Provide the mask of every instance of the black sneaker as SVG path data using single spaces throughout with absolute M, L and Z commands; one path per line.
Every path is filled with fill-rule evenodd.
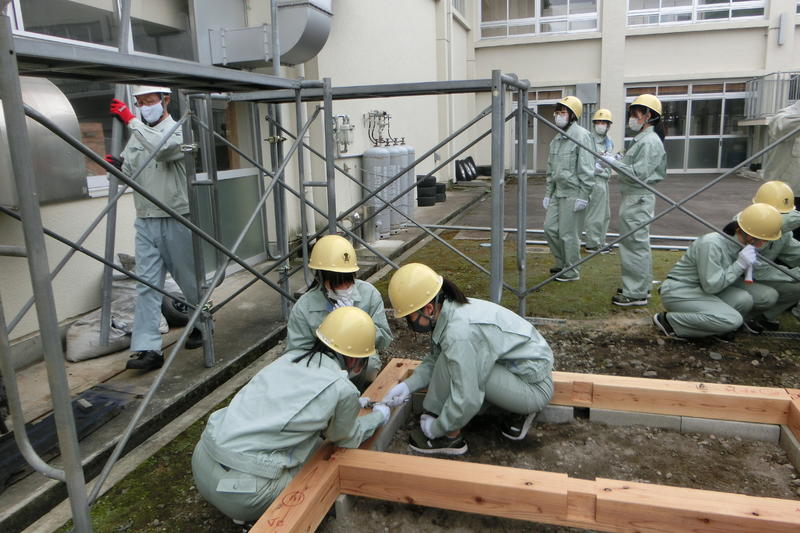
M 667 312 L 661 312 L 653 315 L 652 320 L 653 324 L 667 337 L 675 337 L 677 336 L 673 328 L 669 322 L 667 318 Z
M 754 320 L 745 320 L 742 326 L 743 330 L 751 334 L 757 335 L 763 333 L 765 328 L 758 321 Z
M 509 415 L 507 419 L 503 424 L 501 428 L 501 432 L 503 436 L 511 440 L 521 440 L 525 438 L 538 412 L 539 411 L 524 415 Z
M 576 275 L 572 274 L 574 275 L 560 275 L 555 278 L 556 281 L 561 282 L 566 282 L 579 281 L 580 279 L 580 275 Z
M 612 304 L 619 306 L 625 307 L 634 306 L 648 306 L 648 297 L 640 298 L 632 298 L 625 295 L 620 292 L 616 294 L 612 297 Z
M 770 331 L 778 331 L 780 328 L 780 322 L 776 320 L 771 320 L 766 318 L 762 316 L 758 321 L 758 322 L 765 330 Z
M 736 331 L 731 331 L 729 332 L 715 335 L 714 338 L 724 343 L 734 343 L 735 339 Z
M 148 351 L 142 351 L 132 354 L 130 359 L 126 362 L 126 369 L 149 370 L 153 370 L 161 368 L 163 366 L 164 360 L 163 355 L 156 351 L 150 350 Z
M 200 328 L 194 327 L 190 334 L 187 338 L 184 344 L 184 348 L 189 350 L 198 348 L 203 346 L 203 336 Z
M 461 455 L 467 452 L 468 446 L 466 442 L 461 435 L 453 438 L 446 436 L 447 435 L 434 439 L 430 439 L 424 435 L 422 431 L 417 429 L 412 431 L 409 436 L 409 446 L 413 451 L 424 454 Z
M 549 269 L 549 271 L 551 274 L 555 274 L 561 272 L 562 269 L 557 267 L 553 267 Z

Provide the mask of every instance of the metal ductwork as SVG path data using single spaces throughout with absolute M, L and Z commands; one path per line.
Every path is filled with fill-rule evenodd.
M 198 61 L 207 64 L 244 68 L 262 67 L 271 64 L 273 54 L 270 48 L 270 25 L 247 27 L 244 2 L 221 2 L 217 0 L 193 0 L 193 12 L 198 42 Z M 332 9 L 332 0 L 281 0 L 278 4 L 278 25 L 282 64 L 293 65 L 305 62 L 317 55 L 326 42 L 331 29 Z

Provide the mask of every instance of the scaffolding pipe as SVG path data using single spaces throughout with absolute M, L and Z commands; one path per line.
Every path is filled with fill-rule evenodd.
M 308 244 L 308 221 L 305 172 L 305 165 L 303 149 L 305 143 L 301 141 L 297 153 L 298 179 L 300 186 L 300 214 L 301 236 L 301 245 L 303 276 L 306 287 L 311 284 L 313 277 L 308 266 L 309 255 Z M 300 94 L 299 88 L 296 92 L 295 107 L 295 127 L 297 131 L 301 130 L 304 113 L 304 109 Z
M 103 270 L 101 285 L 101 310 L 99 340 L 101 346 L 108 346 L 111 323 L 111 306 L 113 278 L 111 269 L 106 266 Z M 109 207 L 106 225 L 104 256 L 107 261 L 113 261 L 115 247 L 116 225 L 116 204 L 114 198 L 118 188 L 118 181 L 113 175 L 108 174 L 108 199 Z M 125 54 L 129 53 L 130 43 L 130 21 L 132 0 L 122 0 L 114 5 L 119 7 L 119 31 L 118 48 L 120 53 Z M 112 118 L 111 154 L 118 156 L 122 152 L 123 130 L 123 124 L 118 120 Z M 115 98 L 129 104 L 127 87 L 118 83 L 115 88 Z
M 336 230 L 336 219 L 337 221 L 335 190 L 335 173 L 334 169 L 335 149 L 333 133 L 333 123 L 334 119 L 332 107 L 331 86 L 331 78 L 324 78 L 323 82 L 324 86 L 323 90 L 324 98 L 325 117 L 324 128 L 325 152 L 325 163 L 328 209 L 327 213 L 329 233 L 333 234 Z
M 460 231 L 491 231 L 491 227 L 485 226 L 448 225 L 426 224 L 425 227 L 432 229 L 457 230 Z M 680 241 L 693 242 L 698 237 L 688 236 L 658 235 L 650 235 L 650 240 L 659 240 Z M 544 234 L 544 229 L 526 229 L 525 232 L 535 234 Z M 517 233 L 519 228 L 509 227 L 505 227 L 502 232 L 511 233 Z M 620 235 L 619 233 L 607 232 L 606 237 L 616 237 Z M 400 227 L 405 227 L 410 226 L 404 222 Z
M 109 199 L 106 205 L 87 228 L 75 242 L 78 246 L 82 245 L 113 206 L 126 191 L 128 187 L 125 185 Z M 181 124 L 187 120 L 189 115 L 185 113 L 181 118 L 161 139 L 142 165 L 134 173 L 130 179 L 135 181 L 141 173 L 150 163 L 156 156 L 159 151 Z M 25 303 L 20 310 L 9 323 L 8 328 L 9 333 L 16 327 L 34 303 L 34 298 L 32 295 Z M 78 249 L 71 246 L 71 249 L 63 256 L 50 275 L 51 282 L 53 281 Z M 113 265 L 113 257 L 111 263 Z
M 27 252 L 24 246 L 18 246 L 2 245 L 0 248 L 0 256 L 23 257 L 27 257 Z
M 527 208 L 527 191 L 528 187 L 527 176 L 527 137 L 529 116 L 523 112 L 528 106 L 528 92 L 526 88 L 518 90 L 518 105 L 516 111 L 516 137 L 517 141 L 516 160 L 518 188 L 517 230 L 517 257 L 518 279 L 518 291 L 524 291 L 527 283 L 527 251 L 526 244 Z M 518 301 L 518 313 L 522 316 L 526 316 L 526 298 L 520 297 Z
M 47 128 L 109 172 L 113 173 L 124 183 L 138 192 L 146 199 L 174 218 L 180 223 L 198 234 L 207 242 L 230 258 L 246 270 L 254 274 L 265 283 L 281 294 L 294 301 L 292 296 L 284 291 L 270 280 L 262 276 L 251 266 L 230 251 L 202 229 L 182 215 L 178 213 L 155 197 L 145 189 L 100 157 L 74 137 L 62 129 L 36 110 L 26 105 L 25 110 L 26 114 Z
M 19 204 L 32 288 L 34 293 L 44 355 L 61 457 L 64 465 L 65 481 L 76 531 L 80 533 L 88 533 L 92 531 L 77 435 L 66 373 L 53 291 L 50 281 L 49 265 L 45 243 L 36 181 L 33 169 L 33 155 L 28 134 L 10 18 L 4 14 L 0 18 L 0 93 L 7 131 L 15 133 L 7 138 Z
M 489 299 L 495 303 L 500 303 L 502 295 L 503 269 L 503 234 L 502 230 L 504 218 L 504 136 L 505 124 L 504 120 L 505 88 L 500 70 L 492 70 L 492 105 L 491 168 L 492 175 L 491 180 L 491 217 L 492 223 L 490 261 L 490 278 Z

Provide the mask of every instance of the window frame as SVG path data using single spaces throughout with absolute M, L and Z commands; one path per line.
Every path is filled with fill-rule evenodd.
M 502 20 L 483 22 L 482 17 L 482 7 L 479 6 L 479 16 L 480 40 L 487 40 L 532 37 L 533 36 L 544 36 L 587 33 L 600 31 L 600 14 L 602 10 L 602 0 L 596 0 L 596 10 L 591 13 L 569 14 L 569 2 L 574 0 L 567 0 L 567 15 L 542 16 L 542 0 L 534 0 L 534 17 L 516 18 L 508 18 L 510 0 L 506 0 L 506 18 Z M 567 26 L 564 31 L 551 31 L 543 32 L 541 27 L 545 24 L 563 23 Z M 571 30 L 569 27 L 571 23 L 585 22 L 586 21 L 595 21 L 595 27 L 588 29 L 579 29 Z M 485 30 L 490 28 L 506 28 L 503 35 L 484 36 Z M 510 33 L 512 27 L 534 26 L 534 32 L 518 33 Z
M 700 5 L 697 0 L 691 0 L 691 6 L 663 7 L 640 9 L 630 9 L 630 0 L 628 0 L 626 16 L 626 27 L 630 28 L 672 26 L 699 23 L 731 22 L 747 20 L 767 19 L 767 0 L 746 0 L 738 2 L 727 0 L 727 4 L 722 3 L 726 0 L 720 0 L 719 4 Z M 727 8 L 728 14 L 727 18 L 707 19 L 698 18 L 698 14 L 723 10 Z M 662 15 L 682 15 L 689 14 L 691 19 L 683 21 L 675 21 L 661 22 Z M 631 24 L 631 18 L 639 16 L 658 16 L 658 22 L 652 22 Z M 733 12 L 748 9 L 756 9 L 761 8 L 764 12 L 760 15 L 740 16 L 733 16 Z M 800 1 L 797 8 L 800 9 Z

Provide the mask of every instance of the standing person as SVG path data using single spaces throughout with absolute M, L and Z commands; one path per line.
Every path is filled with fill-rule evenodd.
M 316 270 L 316 277 L 309 290 L 298 299 L 291 310 L 287 326 L 287 350 L 308 350 L 317 342 L 315 332 L 324 319 L 333 309 L 344 306 L 354 306 L 367 312 L 372 318 L 377 328 L 376 347 L 378 351 L 385 349 L 392 342 L 392 335 L 387 319 L 382 298 L 378 290 L 368 282 L 356 279 L 354 274 L 359 269 L 355 250 L 348 240 L 338 235 L 328 235 L 319 239 L 313 248 L 309 260 L 309 268 Z M 371 355 L 362 375 L 353 381 L 362 389 L 375 379 L 381 367 L 380 357 L 376 353 Z
M 550 270 L 551 273 L 560 273 L 556 280 L 561 282 L 576 281 L 580 279 L 579 267 L 564 271 L 566 267 L 580 261 L 580 237 L 579 232 L 582 225 L 582 212 L 587 206 L 594 182 L 594 156 L 563 135 L 558 133 L 550 143 L 547 165 L 546 191 L 543 203 L 546 213 L 544 224 L 544 230 L 555 264 Z M 554 123 L 567 134 L 585 146 L 594 146 L 591 134 L 577 123 L 582 113 L 582 103 L 577 97 L 568 96 L 561 99 L 556 106 L 554 117 Z
M 736 243 L 716 232 L 706 234 L 694 241 L 684 255 L 671 270 L 659 289 L 666 312 L 655 314 L 652 322 L 664 335 L 678 337 L 699 337 L 720 336 L 728 341 L 736 329 L 775 305 L 778 295 L 776 289 L 754 282 L 747 290 L 737 283 L 756 263 L 758 250 L 768 241 L 775 241 L 781 237 L 781 215 L 773 206 L 762 203 L 754 203 L 738 214 L 731 227 Z
M 584 227 L 585 235 L 585 251 L 594 252 L 603 249 L 609 224 L 610 212 L 608 185 L 611 174 L 610 168 L 596 160 L 594 171 L 594 184 L 586 210 Z M 593 127 L 592 136 L 594 140 L 594 147 L 597 152 L 603 155 L 611 155 L 613 151 L 613 142 L 608 135 L 609 130 L 613 122 L 612 115 L 609 109 L 598 109 L 593 116 Z M 610 250 L 604 250 L 600 253 L 607 254 Z
M 624 171 L 651 186 L 665 178 L 666 172 L 666 155 L 663 144 L 662 105 L 658 98 L 650 94 L 641 94 L 633 101 L 628 110 L 628 128 L 637 134 L 620 162 L 612 156 L 603 157 L 609 164 Z M 652 282 L 652 260 L 650 247 L 649 224 L 642 226 L 619 243 L 619 249 L 622 278 L 622 286 L 612 298 L 612 304 L 620 306 L 647 306 Z M 654 216 L 655 196 L 638 182 L 621 173 L 619 179 L 622 195 L 622 200 L 619 211 L 620 223 L 620 234 L 626 234 Z
M 462 429 L 481 409 L 485 403 L 498 407 L 508 413 L 501 432 L 507 439 L 520 440 L 525 437 L 535 416 L 549 401 L 553 393 L 552 369 L 554 356 L 547 343 L 530 322 L 509 310 L 491 302 L 465 297 L 458 287 L 424 264 L 412 263 L 401 266 L 388 283 L 389 296 L 397 318 L 405 317 L 410 329 L 418 333 L 431 332 L 431 350 L 409 378 L 393 387 L 382 401 L 390 406 L 396 406 L 409 398 L 410 393 L 427 387 L 423 406 L 426 412 L 420 418 L 420 429 L 410 434 L 410 448 L 418 453 L 456 455 L 464 454 L 469 447 L 461 434 Z
M 776 146 L 766 155 L 763 172 L 764 179 L 768 181 L 777 180 L 785 182 L 792 188 L 795 208 L 800 210 L 800 135 L 796 135 Z M 793 104 L 781 109 L 769 119 L 768 128 L 768 139 L 770 143 L 800 126 L 800 100 Z M 800 239 L 800 228 L 795 228 L 794 235 L 796 239 Z
M 290 350 L 260 371 L 235 395 L 229 406 L 212 413 L 192 456 L 192 470 L 195 484 L 201 496 L 225 514 L 237 521 L 253 521 L 259 518 L 274 499 L 291 480 L 323 441 L 322 435 L 338 446 L 354 449 L 372 435 L 376 429 L 388 420 L 391 410 L 384 404 L 375 404 L 371 413 L 358 417 L 362 404 L 358 391 L 348 378 L 359 373 L 367 357 L 375 352 L 375 326 L 368 314 L 355 307 L 340 307 L 328 314 L 316 331 L 317 339 L 311 350 Z
M 191 231 L 134 190 L 134 202 L 137 216 L 134 226 L 136 230 L 135 244 L 136 274 L 156 286 L 163 288 L 166 272 L 172 274 L 188 303 L 195 305 L 200 299 L 195 275 Z M 119 158 L 107 154 L 106 159 L 128 176 L 133 175 L 150 155 L 162 138 L 176 124 L 167 111 L 171 96 L 170 88 L 151 86 L 134 86 L 132 93 L 141 112 L 141 119 L 137 118 L 123 102 L 113 98 L 110 107 L 110 114 L 129 128 L 130 138 Z M 186 173 L 183 161 L 182 132 L 179 127 L 162 146 L 155 157 L 139 175 L 137 181 L 145 190 L 181 215 L 189 215 Z M 138 284 L 131 344 L 132 358 L 127 361 L 126 369 L 152 370 L 160 368 L 165 360 L 161 352 L 162 340 L 159 330 L 162 295 L 144 284 Z M 203 337 L 199 328 L 194 328 L 184 346 L 190 350 L 202 346 Z

